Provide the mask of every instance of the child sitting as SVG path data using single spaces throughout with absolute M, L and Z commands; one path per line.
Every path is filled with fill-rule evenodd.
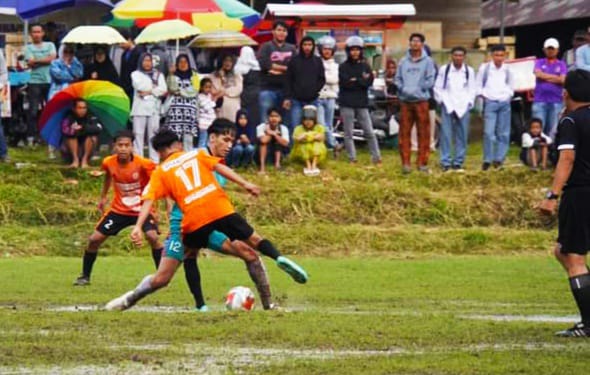
M 247 111 L 241 109 L 237 111 L 236 118 L 236 126 L 237 128 L 234 145 L 232 149 L 226 158 L 227 165 L 233 168 L 237 168 L 242 166 L 247 167 L 252 163 L 255 149 L 253 145 L 254 137 L 254 129 L 248 122 L 248 115 Z
M 298 125 L 294 130 L 293 138 L 294 144 L 292 155 L 293 159 L 305 162 L 306 166 L 303 171 L 304 175 L 309 176 L 317 176 L 321 173 L 318 167 L 318 163 L 324 160 L 327 153 L 327 149 L 325 145 L 325 128 L 321 125 L 317 123 L 317 108 L 312 105 L 308 105 L 303 108 L 302 125 Z
M 204 148 L 207 146 L 208 136 L 207 130 L 212 123 L 216 118 L 216 99 L 212 93 L 212 81 L 208 78 L 204 78 L 201 80 L 198 97 L 198 125 L 199 129 L 198 142 L 198 148 Z
M 274 161 L 274 165 L 277 170 L 281 168 L 281 159 L 283 155 L 288 153 L 289 141 L 290 143 L 289 131 L 287 127 L 281 123 L 282 118 L 279 108 L 270 108 L 267 113 L 268 117 L 267 121 L 257 126 L 256 131 L 256 135 L 258 140 L 260 167 L 259 174 L 265 174 L 265 165 L 267 161 L 267 156 Z
M 552 142 L 551 138 L 542 132 L 542 121 L 538 118 L 532 118 L 529 122 L 529 131 L 522 134 L 522 148 L 520 157 L 524 164 L 529 166 L 533 171 L 537 171 L 540 162 L 542 169 L 547 169 L 548 151 L 549 146 Z

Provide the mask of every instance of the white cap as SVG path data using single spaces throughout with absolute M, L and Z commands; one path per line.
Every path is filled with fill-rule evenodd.
M 549 38 L 545 40 L 544 44 L 544 48 L 548 48 L 553 47 L 551 48 L 559 49 L 559 43 L 557 39 L 553 38 Z

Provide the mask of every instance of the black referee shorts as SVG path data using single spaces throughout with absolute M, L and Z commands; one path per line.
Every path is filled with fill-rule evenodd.
M 572 187 L 564 190 L 559 207 L 558 214 L 558 237 L 557 241 L 561 247 L 561 253 L 568 254 L 573 254 L 586 255 L 590 247 L 590 187 Z
M 215 230 L 224 234 L 232 240 L 246 240 L 250 238 L 254 232 L 254 230 L 244 218 L 237 213 L 234 213 L 214 221 L 194 231 L 184 235 L 183 242 L 186 247 L 192 249 L 197 249 L 206 248 L 208 243 L 210 234 Z

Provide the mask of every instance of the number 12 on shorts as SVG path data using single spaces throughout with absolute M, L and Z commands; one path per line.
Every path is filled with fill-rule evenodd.
M 191 191 L 201 186 L 202 182 L 200 177 L 198 161 L 197 159 L 191 159 L 184 163 L 175 171 L 175 175 L 180 178 L 184 185 L 187 191 Z M 187 172 L 189 169 L 191 170 L 192 180 Z

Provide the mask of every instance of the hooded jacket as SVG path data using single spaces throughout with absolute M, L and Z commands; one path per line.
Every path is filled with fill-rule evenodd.
M 315 43 L 312 38 L 307 37 L 302 39 L 299 48 L 299 53 L 289 61 L 288 67 L 286 75 L 287 75 L 285 91 L 285 99 L 294 99 L 305 102 L 310 102 L 316 100 L 326 81 L 324 67 L 322 59 L 314 54 L 315 47 Z M 304 56 L 302 46 L 304 41 L 312 41 L 313 45 L 312 51 L 309 56 Z
M 361 108 L 368 108 L 369 104 L 368 95 L 368 88 L 372 85 L 374 78 L 371 68 L 364 60 L 362 56 L 357 60 L 353 60 L 349 57 L 345 62 L 339 65 L 339 89 L 338 102 L 341 107 Z
M 398 96 L 400 101 L 405 102 L 416 102 L 428 100 L 432 97 L 430 90 L 434 87 L 436 71 L 433 60 L 429 57 L 424 49 L 420 57 L 415 62 L 412 58 L 409 50 L 401 60 L 398 67 L 394 81 L 395 84 L 398 88 Z

